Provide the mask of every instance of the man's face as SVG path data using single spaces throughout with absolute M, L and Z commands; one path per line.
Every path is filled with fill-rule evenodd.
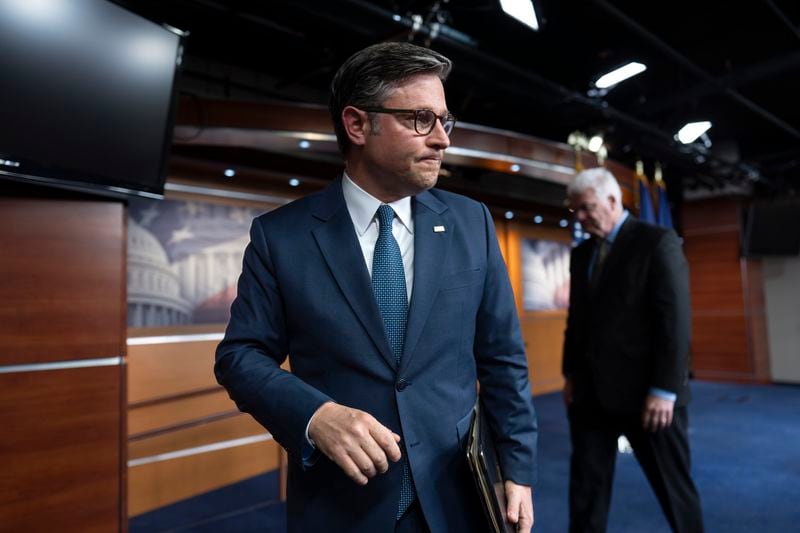
M 614 197 L 602 198 L 598 197 L 593 188 L 589 188 L 582 193 L 570 195 L 569 200 L 570 208 L 585 231 L 599 238 L 607 238 L 622 213 Z
M 414 115 L 377 113 L 365 139 L 363 159 L 365 174 L 362 178 L 367 180 L 381 200 L 390 201 L 418 194 L 436 185 L 443 155 L 450 141 L 438 119 L 431 134 L 421 135 L 414 130 Z M 380 106 L 395 109 L 429 109 L 442 116 L 447 110 L 443 86 L 438 76 L 430 74 L 422 74 L 413 77 L 392 92 Z

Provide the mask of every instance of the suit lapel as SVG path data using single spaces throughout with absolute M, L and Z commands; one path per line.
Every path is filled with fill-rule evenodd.
M 414 217 L 414 278 L 403 352 L 400 367 L 401 372 L 407 368 L 413 358 L 415 349 L 425 325 L 438 292 L 443 266 L 455 227 L 446 212 L 448 207 L 427 191 L 418 195 L 413 199 Z M 433 231 L 436 226 L 444 227 L 444 231 Z
M 394 370 L 397 366 L 388 343 L 372 289 L 371 282 L 351 219 L 344 200 L 340 179 L 330 185 L 320 197 L 320 202 L 314 207 L 313 216 L 324 223 L 315 228 L 312 232 L 324 258 L 344 296 L 389 366 Z

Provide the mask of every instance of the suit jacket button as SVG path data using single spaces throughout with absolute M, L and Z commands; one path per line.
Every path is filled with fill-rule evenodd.
M 397 381 L 396 386 L 396 390 L 398 391 L 402 391 L 407 387 L 408 383 L 406 380 L 401 378 L 401 379 Z

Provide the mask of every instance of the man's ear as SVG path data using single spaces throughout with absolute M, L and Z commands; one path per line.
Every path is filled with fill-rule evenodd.
M 612 210 L 616 210 L 618 204 L 617 200 L 613 195 L 609 195 L 608 198 L 608 203 Z
M 360 146 L 364 145 L 371 126 L 366 112 L 364 112 L 352 106 L 346 106 L 342 111 L 342 120 L 344 128 L 352 145 Z

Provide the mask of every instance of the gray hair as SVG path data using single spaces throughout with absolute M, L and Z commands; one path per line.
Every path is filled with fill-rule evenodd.
M 603 166 L 584 170 L 575 175 L 573 179 L 567 188 L 567 195 L 583 194 L 588 189 L 593 189 L 596 195 L 604 201 L 609 197 L 613 197 L 621 206 L 621 189 L 614 175 Z
M 432 50 L 404 42 L 382 42 L 368 47 L 354 54 L 342 65 L 332 80 L 329 106 L 340 151 L 346 155 L 350 147 L 350 142 L 344 127 L 341 115 L 344 108 L 349 105 L 356 107 L 374 107 L 381 106 L 390 93 L 410 77 L 420 74 L 435 74 L 444 83 L 452 67 L 451 61 L 446 57 Z

